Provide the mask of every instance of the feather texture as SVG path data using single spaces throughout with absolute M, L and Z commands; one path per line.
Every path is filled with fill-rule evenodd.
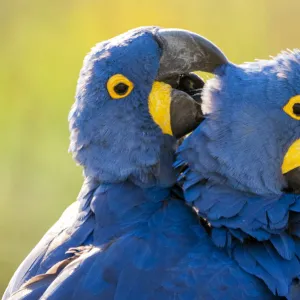
M 217 76 L 205 85 L 202 98 L 203 102 L 202 109 L 206 116 L 205 121 L 190 135 L 182 143 L 178 152 L 178 161 L 187 166 L 183 181 L 182 179 L 185 200 L 196 212 L 209 229 L 212 241 L 219 247 L 223 247 L 244 271 L 262 280 L 273 294 L 292 299 L 300 298 L 298 284 L 300 273 L 299 263 L 300 253 L 300 216 L 300 196 L 287 192 L 287 182 L 282 173 L 283 160 L 291 144 L 300 138 L 299 121 L 287 114 L 282 108 L 295 96 L 300 95 L 300 50 L 285 52 L 270 60 L 258 61 L 237 66 L 229 63 L 220 67 L 216 72 Z

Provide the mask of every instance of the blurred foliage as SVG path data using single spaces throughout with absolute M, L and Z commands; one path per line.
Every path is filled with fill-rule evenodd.
M 87 0 L 0 0 L 0 34 L 1 38 L 0 55 L 1 66 L 0 77 L 0 97 L 1 101 L 0 118 L 1 145 L 0 150 L 1 165 L 0 172 L 1 191 L 0 206 L 1 215 L 0 222 L 1 243 L 0 252 L 0 295 L 17 266 L 50 226 L 56 221 L 66 206 L 75 200 L 81 185 L 81 169 L 76 166 L 67 152 L 68 146 L 68 134 L 67 114 L 72 103 L 78 74 L 84 56 L 95 43 L 141 25 L 158 25 L 166 27 L 179 27 L 198 32 L 215 42 L 227 55 L 234 62 L 250 61 L 256 58 L 267 58 L 283 49 L 300 47 L 299 35 L 297 22 L 300 9 L 300 2 L 296 0 L 283 2 L 278 0 L 205 0 L 163 0 L 142 1 L 136 0 L 121 1 Z

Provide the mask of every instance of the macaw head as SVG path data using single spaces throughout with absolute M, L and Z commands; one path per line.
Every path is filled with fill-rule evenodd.
M 220 50 L 210 42 L 198 35 L 188 31 L 173 29 L 161 29 L 157 27 L 143 27 L 131 31 L 96 45 L 86 57 L 79 77 L 75 102 L 69 116 L 71 135 L 70 150 L 78 163 L 83 165 L 86 176 L 94 177 L 103 182 L 116 182 L 130 179 L 141 184 L 150 185 L 158 181 L 165 185 L 173 183 L 175 179 L 172 167 L 173 156 L 177 139 L 194 129 L 202 121 L 202 114 L 200 106 L 192 97 L 192 91 L 203 87 L 203 80 L 189 72 L 196 70 L 212 71 L 220 64 L 227 60 Z
M 300 52 L 297 50 L 293 52 L 284 52 L 270 60 L 263 60 L 244 64 L 239 66 L 228 63 L 219 68 L 216 77 L 208 82 L 204 89 L 202 99 L 203 103 L 202 108 L 206 119 L 199 127 L 195 136 L 187 140 L 183 148 L 192 148 L 191 143 L 196 143 L 199 150 L 199 156 L 197 170 L 201 170 L 204 177 L 209 178 L 213 182 L 221 182 L 235 189 L 262 195 L 269 194 L 280 194 L 285 190 L 296 193 L 300 184 L 299 168 L 300 164 Z

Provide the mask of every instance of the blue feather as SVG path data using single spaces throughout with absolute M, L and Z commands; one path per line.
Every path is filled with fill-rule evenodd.
M 284 259 L 291 260 L 294 255 L 295 251 L 295 244 L 293 239 L 287 233 L 283 232 L 284 233 L 273 235 L 271 236 L 270 240 L 272 244 L 276 249 L 277 251 Z
M 226 245 L 227 237 L 227 230 L 223 228 L 214 228 L 213 227 L 211 236 L 213 241 L 216 245 L 218 247 L 224 247 Z

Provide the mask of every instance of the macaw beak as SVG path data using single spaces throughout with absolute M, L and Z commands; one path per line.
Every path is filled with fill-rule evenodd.
M 164 79 L 174 75 L 185 74 L 195 71 L 201 71 L 213 73 L 216 68 L 217 67 L 228 62 L 227 58 L 219 48 L 207 39 L 195 33 L 189 31 L 177 29 L 159 29 L 155 34 L 156 39 L 160 45 L 163 51 L 161 58 L 159 71 L 157 76 L 157 80 L 164 80 Z
M 213 73 L 217 67 L 228 62 L 227 59 L 220 49 L 211 42 L 199 35 L 190 31 L 175 29 L 159 29 L 153 34 L 156 40 L 162 49 L 162 53 L 158 73 L 149 96 L 149 111 L 153 119 L 160 127 L 164 133 L 180 138 L 187 134 L 196 128 L 204 118 L 201 109 L 201 92 L 205 82 L 197 75 L 191 72 L 198 71 L 203 71 Z
M 282 172 L 284 176 L 287 183 L 288 189 L 290 191 L 294 193 L 300 193 L 300 139 L 298 139 L 290 146 L 286 154 L 285 155 L 282 166 Z

